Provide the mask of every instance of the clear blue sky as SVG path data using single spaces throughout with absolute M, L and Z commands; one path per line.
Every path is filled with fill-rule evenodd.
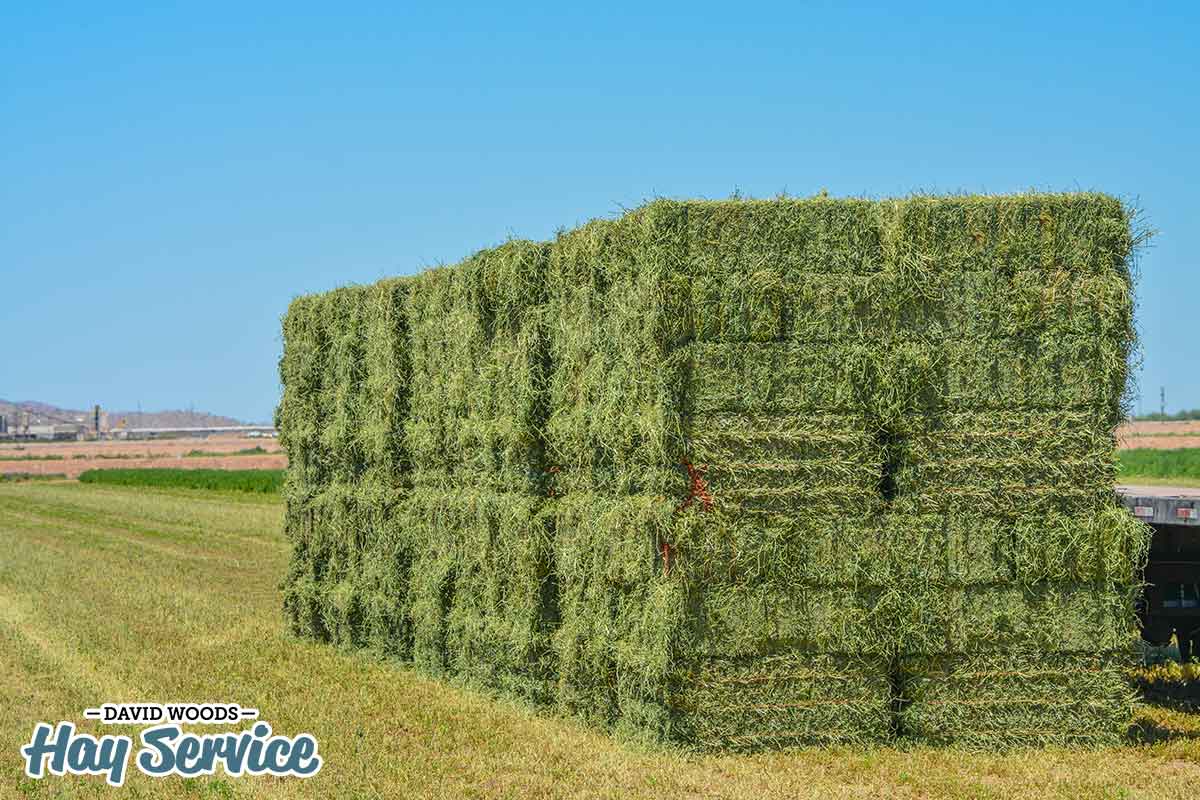
M 170 5 L 7 3 L 0 14 L 0 397 L 79 407 L 194 407 L 256 421 L 269 419 L 278 396 L 279 318 L 294 295 L 450 262 L 511 235 L 534 238 L 652 197 L 813 194 L 888 196 L 923 191 L 1101 190 L 1137 200 L 1160 235 L 1141 260 L 1140 319 L 1146 361 L 1140 381 L 1149 411 L 1165 384 L 1169 409 L 1200 406 L 1200 16 L 1194 4 L 1011 4 L 1016 11 L 979 10 L 976 4 L 882 6 L 616 3 L 398 9 L 400 4 L 215 3 Z

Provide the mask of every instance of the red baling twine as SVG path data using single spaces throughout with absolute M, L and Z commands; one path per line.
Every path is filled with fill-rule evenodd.
M 707 465 L 693 466 L 690 462 L 684 461 L 683 465 L 687 471 L 690 485 L 688 494 L 677 510 L 682 511 L 691 506 L 694 501 L 699 500 L 704 511 L 710 511 L 713 507 L 713 500 L 703 476 L 707 469 Z M 663 563 L 663 570 L 664 576 L 669 573 L 672 550 L 672 546 L 670 542 L 664 540 L 660 546 Z
M 684 460 L 683 465 L 687 471 L 690 483 L 688 496 L 679 507 L 680 512 L 690 506 L 694 500 L 699 499 L 705 511 L 711 510 L 713 506 L 713 499 L 704 480 L 704 474 L 708 467 L 704 465 L 695 466 Z

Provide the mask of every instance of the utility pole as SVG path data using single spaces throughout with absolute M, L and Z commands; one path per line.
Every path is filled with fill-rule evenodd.
M 1167 419 L 1166 418 L 1165 391 L 1165 386 L 1160 386 L 1160 415 L 1163 420 Z

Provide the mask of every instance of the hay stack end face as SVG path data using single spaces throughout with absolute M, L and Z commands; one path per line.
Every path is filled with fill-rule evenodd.
M 1115 504 L 1113 428 L 1120 419 L 1133 336 L 1130 217 L 1118 201 L 1096 193 L 892 200 L 655 201 L 616 220 L 598 220 L 543 243 L 515 241 L 420 275 L 297 299 L 286 316 L 279 425 L 289 456 L 287 531 L 294 545 L 284 604 L 296 632 L 406 659 L 435 674 L 457 676 L 644 738 L 714 749 L 758 749 L 817 743 L 911 740 L 985 747 L 1114 741 L 1128 723 L 1132 696 L 1121 674 L 1133 647 L 1135 576 L 1146 550 L 1146 531 Z

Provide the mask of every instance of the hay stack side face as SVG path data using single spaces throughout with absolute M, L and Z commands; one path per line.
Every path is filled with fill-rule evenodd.
M 1146 550 L 1145 531 L 1114 503 L 1114 441 L 1132 336 L 1129 221 L 1119 203 L 1100 194 L 863 201 L 655 202 L 613 221 L 596 221 L 543 244 L 514 242 L 417 277 L 296 300 L 286 319 L 279 422 L 290 457 L 287 526 L 295 548 L 284 601 L 296 631 L 412 658 L 419 666 L 552 705 L 635 736 L 714 749 L 759 749 L 811 743 L 913 740 L 974 746 L 1112 741 L 1128 723 L 1130 696 L 1121 672 L 1134 638 L 1134 576 Z
M 689 258 L 696 292 L 688 405 L 688 459 L 705 467 L 714 508 L 690 533 L 703 652 L 743 654 L 740 664 L 701 661 L 688 672 L 678 705 L 701 743 L 756 747 L 845 736 L 905 738 L 979 746 L 1114 741 L 1127 725 L 1131 699 L 1120 672 L 1136 633 L 1130 586 L 1145 548 L 1145 532 L 1114 504 L 1113 429 L 1119 418 L 1131 333 L 1128 220 L 1119 204 L 1100 195 L 908 200 L 892 203 L 797 202 L 687 204 Z M 857 682 L 827 669 L 828 693 L 796 663 L 836 663 Z M 831 720 L 830 708 L 846 708 L 848 721 Z

